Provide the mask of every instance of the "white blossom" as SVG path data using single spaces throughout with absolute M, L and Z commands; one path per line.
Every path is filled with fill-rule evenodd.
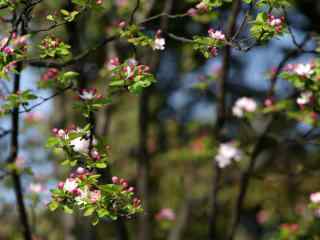
M 225 40 L 225 35 L 222 31 L 216 30 L 216 31 L 212 29 L 211 28 L 208 32 L 210 37 L 214 39 L 221 40 Z
M 68 192 L 72 193 L 73 191 L 77 189 L 78 185 L 78 183 L 76 179 L 72 178 L 67 178 L 64 184 L 63 189 Z
M 82 190 L 83 189 L 79 189 L 79 194 L 76 198 L 75 196 L 75 200 L 77 204 L 77 205 L 81 205 L 86 204 L 87 200 L 88 202 L 89 194 L 89 190 L 87 186 Z
M 255 100 L 247 97 L 242 97 L 236 101 L 234 106 L 233 107 L 232 111 L 235 116 L 240 118 L 244 116 L 245 112 L 252 112 L 256 111 L 257 107 L 257 104 Z
M 305 77 L 310 77 L 314 72 L 313 68 L 311 64 L 297 64 L 294 70 L 295 73 L 300 76 Z
M 309 91 L 305 92 L 301 93 L 301 94 L 297 99 L 296 101 L 298 105 L 305 105 L 309 103 L 310 103 L 310 102 L 312 98 L 312 94 L 313 96 L 312 92 Z
M 43 186 L 39 183 L 31 183 L 29 186 L 29 190 L 33 193 L 39 193 L 43 191 L 44 190 Z
M 165 48 L 165 43 L 166 43 L 164 38 L 155 38 L 153 48 L 155 50 L 164 50 Z
M 96 96 L 96 91 L 91 89 L 83 89 L 79 95 L 81 99 L 86 100 L 91 100 L 95 98 Z
M 310 199 L 312 203 L 320 203 L 320 192 L 314 192 L 316 193 L 311 193 L 310 195 Z
M 279 18 L 275 18 L 271 20 L 270 19 L 269 24 L 272 26 L 277 26 L 282 24 L 282 20 Z
M 82 137 L 79 137 L 74 139 L 69 143 L 72 145 L 72 149 L 76 152 L 85 153 L 87 153 L 89 149 L 90 141 L 89 139 L 86 139 Z
M 217 155 L 216 155 L 215 159 L 217 162 L 219 167 L 222 168 L 223 168 L 231 164 L 232 160 L 240 161 L 242 153 L 241 152 L 235 145 L 233 142 L 228 142 L 230 143 L 224 143 L 220 144 Z

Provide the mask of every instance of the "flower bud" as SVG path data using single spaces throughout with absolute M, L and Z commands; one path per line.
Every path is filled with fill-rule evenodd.
M 58 188 L 61 189 L 65 188 L 64 187 L 64 182 L 59 182 L 58 184 Z
M 119 182 L 119 178 L 116 176 L 114 176 L 112 177 L 112 181 L 114 184 L 118 184 Z
M 197 15 L 198 13 L 197 9 L 193 8 L 190 8 L 187 13 L 189 16 L 193 17 Z
M 77 174 L 81 175 L 85 173 L 86 173 L 86 169 L 82 167 L 78 167 L 76 171 Z

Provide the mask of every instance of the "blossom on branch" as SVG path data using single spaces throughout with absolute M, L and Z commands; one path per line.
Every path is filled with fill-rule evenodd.
M 235 103 L 232 109 L 233 115 L 240 118 L 244 117 L 245 113 L 250 113 L 255 112 L 257 108 L 257 104 L 255 100 L 251 98 L 245 97 L 241 97 L 243 98 L 238 99 Z
M 226 143 L 223 143 L 219 145 L 217 156 L 216 154 L 215 160 L 220 168 L 223 168 L 231 164 L 232 160 L 238 161 L 240 160 L 242 156 L 242 152 L 236 147 L 234 142 L 230 142 Z

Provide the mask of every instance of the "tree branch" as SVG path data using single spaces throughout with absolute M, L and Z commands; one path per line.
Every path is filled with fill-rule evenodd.
M 231 60 L 231 46 L 225 46 L 223 53 L 223 61 L 222 65 L 221 76 L 219 80 L 218 99 L 217 117 L 217 121 L 216 126 L 214 132 L 214 140 L 221 138 L 221 130 L 224 124 L 226 116 L 226 106 L 225 101 L 226 87 L 226 83 L 229 77 L 230 66 Z M 221 174 L 220 169 L 215 160 L 214 159 L 212 164 L 214 173 L 212 185 L 211 196 L 210 208 L 209 215 L 209 239 L 212 240 L 216 239 L 215 227 L 218 213 L 218 185 L 220 180 Z M 241 10 L 241 0 L 234 0 L 233 3 L 231 12 L 229 17 L 226 34 L 229 39 L 233 35 L 235 30 L 238 16 Z

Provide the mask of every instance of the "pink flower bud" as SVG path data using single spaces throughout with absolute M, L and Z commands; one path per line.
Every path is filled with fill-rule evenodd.
M 271 98 L 267 98 L 266 100 L 265 98 L 264 105 L 267 107 L 271 107 L 273 104 L 273 100 Z
M 212 47 L 210 50 L 210 53 L 212 57 L 216 57 L 218 55 L 218 51 L 216 47 Z
M 139 207 L 141 203 L 141 200 L 137 198 L 135 198 L 134 197 L 133 202 L 134 207 Z
M 52 131 L 53 134 L 57 134 L 59 130 L 58 128 L 53 128 Z
M 85 174 L 86 173 L 86 169 L 82 167 L 79 167 L 76 169 L 76 173 L 80 175 Z
M 125 21 L 122 21 L 117 25 L 121 28 L 125 28 L 127 24 Z
M 112 181 L 114 184 L 118 184 L 119 182 L 119 178 L 116 176 L 114 176 L 112 177 Z
M 189 16 L 193 17 L 197 15 L 198 13 L 197 9 L 193 8 L 190 8 L 187 13 Z
M 99 153 L 96 149 L 92 149 L 91 152 L 91 157 L 95 160 L 100 160 L 101 158 L 100 154 Z
M 75 178 L 76 176 L 76 174 L 75 173 L 71 173 L 70 176 L 70 178 Z
M 125 182 L 121 182 L 123 183 L 121 184 L 125 190 L 128 186 L 129 186 L 127 181 L 123 181 Z
M 61 189 L 65 188 L 64 187 L 64 182 L 59 182 L 58 184 L 58 188 Z
M 129 187 L 127 191 L 130 192 L 134 192 L 135 188 L 134 190 L 134 187 Z
M 77 188 L 72 191 L 72 192 L 74 196 L 78 196 L 81 195 L 81 190 L 78 188 Z

